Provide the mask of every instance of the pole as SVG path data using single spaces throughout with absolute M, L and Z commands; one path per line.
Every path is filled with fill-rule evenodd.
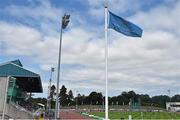
M 107 34 L 108 30 L 107 26 L 108 22 L 107 24 L 108 15 L 107 17 L 108 13 L 108 9 L 106 5 L 105 8 L 105 85 L 106 83 L 105 92 L 105 119 L 108 120 L 108 43 Z
M 50 76 L 48 89 L 47 102 L 47 110 L 49 116 L 49 111 L 51 108 L 51 102 L 50 97 L 51 89 L 52 75 L 53 69 L 51 67 L 51 71 Z
M 51 72 L 49 84 L 49 97 L 51 93 L 51 88 L 52 76 L 52 71 L 53 73 L 52 69 Z M 49 109 L 51 109 L 51 100 L 49 98 Z M 49 111 L 49 110 L 48 109 L 48 111 Z
M 139 105 L 141 113 L 141 120 L 143 120 L 143 110 L 141 102 L 141 99 L 139 97 Z
M 76 111 L 78 108 L 78 92 L 80 91 L 76 91 L 77 96 L 76 103 Z
M 5 92 L 4 102 L 3 105 L 4 103 L 3 108 L 2 120 L 4 120 L 6 109 L 6 105 L 8 92 L 9 81 L 10 77 L 8 76 L 6 80 L 6 85 Z
M 102 108 L 104 112 L 104 96 L 102 94 Z
M 77 96 L 76 103 L 76 112 L 78 107 L 77 105 L 78 99 L 78 98 Z
M 171 103 L 171 95 L 170 97 L 171 93 L 170 95 L 170 89 L 168 90 L 169 94 L 170 101 Z
M 59 55 L 58 64 L 57 77 L 57 82 L 56 95 L 56 100 L 55 113 L 55 119 L 59 118 L 59 110 L 60 102 L 58 98 L 59 93 L 58 95 L 59 91 L 59 87 L 60 73 L 60 68 L 61 56 L 61 52 L 62 38 L 62 22 L 61 24 L 60 38 L 59 51 Z

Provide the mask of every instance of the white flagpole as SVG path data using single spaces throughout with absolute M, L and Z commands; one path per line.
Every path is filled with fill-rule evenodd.
M 106 4 L 105 6 L 105 82 L 106 80 L 105 85 L 106 83 L 105 92 L 105 119 L 108 120 L 108 39 L 107 38 L 108 30 L 107 26 L 108 28 L 107 24 L 108 26 L 108 20 L 107 22 L 108 18 L 108 9 Z

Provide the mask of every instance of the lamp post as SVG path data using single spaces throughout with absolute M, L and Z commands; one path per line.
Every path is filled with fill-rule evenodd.
M 53 71 L 54 73 L 54 68 L 52 66 L 51 70 L 49 82 L 48 90 L 47 103 L 47 111 L 49 116 L 49 109 L 51 109 L 51 103 L 50 100 L 51 102 L 50 98 L 51 100 L 50 96 L 51 92 L 51 88 L 52 76 Z
M 102 93 L 102 109 L 104 112 L 104 97 Z
M 169 93 L 170 103 L 171 101 L 170 90 L 169 88 L 167 91 Z
M 70 15 L 65 14 L 62 18 L 61 26 L 60 37 L 59 52 L 58 64 L 57 75 L 57 84 L 56 88 L 57 86 L 56 91 L 56 98 L 55 113 L 55 119 L 58 119 L 59 117 L 59 109 L 60 103 L 58 95 L 60 94 L 58 94 L 59 92 L 59 86 L 60 72 L 60 66 L 61 56 L 61 52 L 62 38 L 62 34 L 63 28 L 64 30 L 67 26 L 70 20 L 69 21 Z
M 78 108 L 78 96 L 79 98 L 78 93 L 80 91 L 76 91 L 77 95 L 76 104 L 76 111 Z

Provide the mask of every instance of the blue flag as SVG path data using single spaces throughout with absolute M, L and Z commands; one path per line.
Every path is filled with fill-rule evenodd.
M 116 15 L 109 11 L 109 23 L 108 28 L 111 28 L 118 32 L 119 32 L 127 36 L 136 37 L 141 37 L 142 35 L 142 29 L 136 25 Z

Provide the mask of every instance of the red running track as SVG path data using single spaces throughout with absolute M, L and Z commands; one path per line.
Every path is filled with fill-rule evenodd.
M 90 118 L 82 115 L 79 113 L 75 111 L 61 111 L 60 114 L 60 119 L 63 120 L 90 120 Z

